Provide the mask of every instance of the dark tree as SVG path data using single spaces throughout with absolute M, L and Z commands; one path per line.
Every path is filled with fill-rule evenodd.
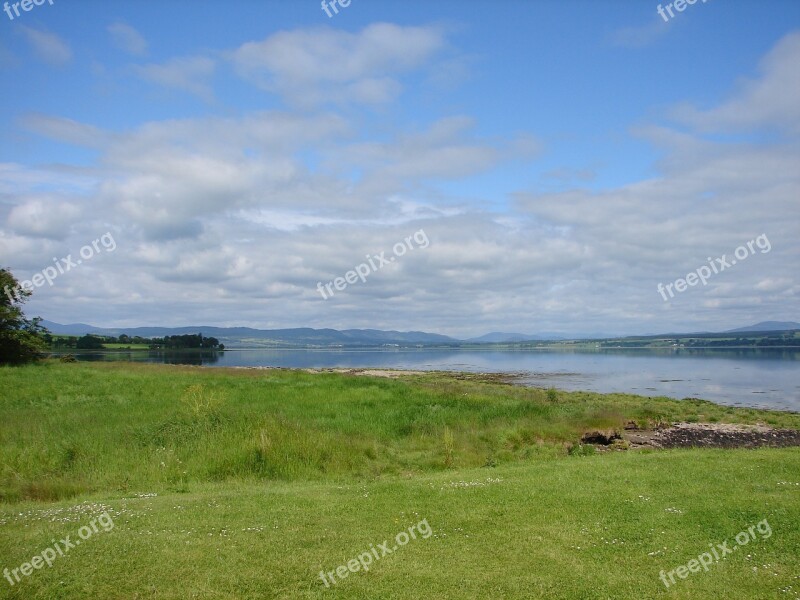
M 218 340 L 212 337 L 204 338 L 201 333 L 197 334 L 166 336 L 163 340 L 164 346 L 169 349 L 212 349 L 216 348 L 220 345 Z M 156 343 L 160 340 L 151 340 Z
M 19 287 L 16 279 L 10 271 L 4 268 L 0 268 L 0 364 L 16 364 L 32 361 L 42 357 L 48 348 L 43 336 L 48 333 L 46 329 L 40 325 L 41 318 L 26 319 L 21 307 L 24 302 L 31 296 L 32 292 Z
M 76 347 L 78 349 L 103 349 L 103 339 L 97 336 L 87 334 L 77 340 Z
M 202 338 L 201 347 L 204 348 L 215 348 L 219 346 L 219 342 L 216 338 L 212 337 Z

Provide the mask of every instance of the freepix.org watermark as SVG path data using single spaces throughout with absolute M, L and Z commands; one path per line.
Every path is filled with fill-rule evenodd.
M 376 548 L 371 544 L 369 550 L 363 552 L 357 557 L 329 572 L 320 571 L 319 576 L 327 588 L 331 586 L 328 579 L 335 584 L 337 575 L 341 580 L 345 578 L 351 573 L 355 573 L 362 569 L 367 572 L 374 559 L 377 560 L 398 550 L 398 548 L 407 544 L 412 539 L 417 539 L 416 534 L 420 533 L 423 539 L 429 538 L 433 532 L 426 519 L 408 528 L 408 533 L 402 531 L 395 536 L 395 544 L 391 548 L 386 540 Z
M 690 573 L 698 573 L 702 569 L 707 572 L 709 566 L 737 550 L 738 548 L 746 545 L 751 541 L 757 541 L 756 530 L 761 536 L 761 540 L 765 540 L 772 536 L 772 530 L 766 518 L 755 525 L 753 525 L 742 531 L 735 536 L 736 543 L 732 548 L 728 546 L 729 542 L 725 541 L 721 544 L 709 544 L 712 552 L 705 552 L 690 560 L 686 565 L 682 565 L 668 572 L 661 570 L 659 577 L 667 589 L 676 583 L 675 578 L 676 573 L 680 579 L 686 579 Z
M 23 0 L 20 2 L 15 2 L 9 5 L 9 2 L 4 2 L 3 9 L 11 21 L 15 18 L 12 14 L 12 9 L 17 17 L 22 16 L 19 10 L 21 7 L 23 11 L 28 12 L 35 6 L 40 6 L 47 1 L 51 7 L 54 3 L 54 0 Z
M 107 532 L 114 528 L 113 520 L 107 511 L 90 521 L 89 525 L 82 526 L 78 531 L 78 538 L 73 542 L 68 535 L 58 543 L 53 538 L 53 546 L 47 548 L 39 554 L 32 557 L 30 561 L 24 563 L 18 567 L 13 569 L 4 568 L 2 573 L 12 587 L 21 581 L 20 573 L 24 576 L 30 576 L 34 569 L 41 569 L 45 564 L 50 568 L 56 558 L 65 554 L 80 544 L 82 540 L 87 540 L 100 531 L 98 524 L 102 527 L 103 531 Z
M 342 8 L 346 8 L 350 6 L 352 0 L 330 0 L 330 2 L 327 0 L 322 0 L 321 5 L 323 11 L 327 14 L 330 19 L 334 14 L 338 14 L 338 10 L 337 5 Z M 333 15 L 331 12 L 331 8 L 333 11 Z
M 318 281 L 317 289 L 326 301 L 329 296 L 325 294 L 326 289 L 330 296 L 335 295 L 332 287 L 341 292 L 350 284 L 356 283 L 358 279 L 365 283 L 368 275 L 395 261 L 397 257 L 402 257 L 409 250 L 416 249 L 412 244 L 412 240 L 421 248 L 427 248 L 430 242 L 424 230 L 420 229 L 412 235 L 405 238 L 404 242 L 398 242 L 393 247 L 394 257 L 385 258 L 386 251 L 374 256 L 366 255 L 369 264 L 361 263 L 352 270 L 346 272 L 344 277 L 338 277 L 324 285 Z
M 79 252 L 81 258 L 74 261 L 70 253 L 66 258 L 58 259 L 54 257 L 53 261 L 56 266 L 49 266 L 33 275 L 31 279 L 22 281 L 19 286 L 13 289 L 6 285 L 3 290 L 12 302 L 18 302 L 22 299 L 19 295 L 20 289 L 30 292 L 36 287 L 42 287 L 46 281 L 51 287 L 59 274 L 63 274 L 95 256 L 96 253 L 100 253 L 100 244 L 107 252 L 112 252 L 117 248 L 116 243 L 111 233 L 107 232 L 99 238 L 81 248 Z M 17 297 L 12 297 L 12 293 Z
M 665 290 L 671 299 L 676 295 L 672 292 L 673 285 L 676 292 L 683 292 L 690 286 L 695 286 L 699 281 L 705 286 L 712 273 L 717 274 L 737 264 L 737 260 L 742 261 L 755 253 L 754 245 L 760 249 L 762 254 L 771 251 L 771 245 L 765 233 L 750 241 L 745 245 L 738 246 L 734 252 L 735 259 L 728 260 L 726 254 L 714 259 L 708 256 L 709 266 L 704 265 L 686 275 L 686 278 L 679 278 L 675 282 L 666 284 L 658 283 L 657 289 L 664 301 L 668 300 Z
M 674 0 L 674 2 L 668 3 L 664 9 L 661 4 L 658 5 L 657 12 L 663 19 L 666 23 L 667 22 L 676 15 L 672 12 L 673 7 L 678 12 L 682 12 L 686 9 L 687 5 L 694 5 L 698 0 Z M 702 3 L 706 3 L 708 0 L 701 0 Z M 669 17 L 666 16 L 668 12 Z

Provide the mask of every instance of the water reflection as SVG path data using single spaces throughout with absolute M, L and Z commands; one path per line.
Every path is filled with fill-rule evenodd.
M 86 352 L 75 355 L 79 360 L 126 361 L 230 367 L 347 368 L 390 368 L 420 370 L 453 370 L 479 372 L 514 372 L 523 374 L 522 383 L 532 386 L 605 392 L 624 392 L 650 396 L 666 396 L 676 398 L 697 397 L 725 404 L 786 409 L 800 411 L 800 351 L 789 349 L 689 349 L 683 348 L 656 350 L 626 349 L 553 350 L 423 349 L 255 349 L 125 352 Z
M 200 366 L 217 364 L 220 360 L 223 351 L 209 349 L 201 350 L 185 350 L 177 351 L 159 350 L 137 351 L 115 351 L 111 352 L 95 351 L 80 352 L 72 354 L 78 361 L 97 362 L 137 362 L 158 363 L 178 365 L 191 365 Z M 64 354 L 59 353 L 53 355 L 57 357 Z

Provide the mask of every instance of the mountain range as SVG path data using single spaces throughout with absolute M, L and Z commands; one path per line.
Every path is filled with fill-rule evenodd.
M 517 333 L 493 332 L 476 338 L 459 339 L 444 335 L 418 331 L 403 332 L 368 329 L 349 329 L 345 330 L 302 328 L 265 330 L 245 327 L 224 327 L 202 326 L 174 327 L 101 328 L 81 323 L 64 325 L 49 321 L 41 322 L 52 334 L 80 336 L 87 334 L 110 336 L 128 335 L 149 338 L 200 333 L 207 337 L 215 337 L 228 347 L 243 346 L 343 346 L 426 345 L 477 343 L 514 343 L 532 341 L 547 341 L 587 339 L 607 339 L 615 336 L 591 335 L 580 335 L 568 337 L 554 333 L 544 333 L 533 335 Z M 720 332 L 724 334 L 768 332 L 800 329 L 800 322 L 765 321 L 746 327 Z M 664 334 L 673 337 L 677 334 Z M 701 332 L 706 335 L 711 332 Z

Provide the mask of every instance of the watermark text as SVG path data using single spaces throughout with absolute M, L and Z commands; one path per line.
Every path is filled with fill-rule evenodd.
M 761 536 L 761 540 L 765 540 L 772 536 L 772 530 L 767 520 L 765 519 L 751 526 L 737 534 L 734 539 L 737 543 L 730 547 L 728 541 L 718 544 L 709 544 L 711 551 L 702 553 L 687 563 L 667 572 L 661 570 L 659 576 L 667 589 L 676 583 L 675 578 L 676 573 L 680 579 L 686 579 L 690 573 L 698 573 L 702 569 L 707 572 L 712 564 L 735 552 L 738 548 L 746 545 L 751 541 L 757 541 L 756 530 Z
M 395 536 L 395 543 L 391 548 L 385 539 L 382 544 L 378 544 L 377 549 L 372 543 L 369 550 L 363 552 L 357 557 L 329 572 L 320 571 L 319 576 L 327 588 L 332 584 L 337 583 L 336 576 L 343 580 L 351 573 L 355 573 L 362 569 L 367 572 L 374 559 L 377 560 L 396 551 L 400 547 L 405 545 L 412 539 L 417 539 L 416 533 L 419 533 L 423 539 L 429 538 L 433 532 L 426 518 L 422 521 L 408 528 L 408 533 L 402 531 Z
M 733 253 L 736 258 L 728 259 L 726 253 L 719 258 L 707 258 L 709 265 L 704 265 L 686 275 L 686 278 L 680 278 L 673 282 L 665 285 L 661 282 L 657 286 L 657 290 L 661 295 L 664 301 L 668 301 L 667 294 L 673 299 L 675 295 L 672 288 L 674 287 L 676 292 L 683 292 L 690 286 L 695 286 L 699 281 L 705 286 L 712 274 L 717 274 L 737 264 L 737 260 L 742 261 L 755 253 L 754 245 L 758 247 L 762 254 L 771 251 L 771 245 L 765 233 L 755 239 L 750 241 L 745 245 L 738 246 Z
M 65 554 L 80 544 L 82 540 L 87 540 L 100 531 L 98 524 L 102 527 L 103 531 L 107 532 L 114 528 L 113 520 L 107 511 L 90 521 L 89 525 L 82 526 L 78 531 L 79 539 L 71 540 L 70 534 L 58 542 L 53 538 L 53 546 L 45 549 L 39 554 L 32 557 L 30 561 L 25 563 L 14 569 L 3 568 L 3 575 L 12 587 L 21 581 L 20 573 L 24 576 L 30 576 L 34 569 L 41 569 L 45 564 L 50 568 L 56 558 Z
M 393 252 L 395 256 L 386 257 L 386 250 L 376 255 L 366 255 L 369 264 L 361 263 L 352 270 L 346 272 L 343 277 L 338 277 L 323 286 L 322 282 L 318 282 L 317 289 L 324 300 L 335 293 L 332 288 L 342 292 L 350 284 L 356 283 L 358 279 L 365 283 L 368 275 L 394 262 L 397 257 L 402 257 L 409 250 L 414 250 L 413 241 L 421 248 L 427 248 L 430 242 L 424 230 L 420 229 L 412 235 L 405 238 L 404 242 L 399 242 L 393 246 Z
M 100 244 L 107 252 L 113 252 L 116 248 L 116 243 L 111 233 L 107 232 L 99 238 L 81 248 L 79 252 L 81 259 L 73 260 L 71 253 L 65 258 L 58 259 L 53 257 L 54 266 L 49 266 L 34 274 L 31 279 L 22 281 L 19 286 L 12 289 L 5 285 L 3 290 L 12 302 L 21 302 L 20 289 L 30 293 L 35 287 L 41 287 L 46 282 L 51 286 L 59 274 L 63 274 L 82 264 L 84 260 L 88 260 L 100 252 Z
M 43 4 L 47 1 L 51 7 L 54 3 L 54 0 L 21 0 L 20 2 L 16 2 L 9 4 L 9 2 L 4 2 L 3 11 L 8 15 L 9 19 L 13 21 L 15 17 L 12 13 L 12 9 L 15 14 L 17 17 L 21 17 L 20 9 L 21 7 L 23 11 L 28 12 L 35 6 L 39 6 Z

